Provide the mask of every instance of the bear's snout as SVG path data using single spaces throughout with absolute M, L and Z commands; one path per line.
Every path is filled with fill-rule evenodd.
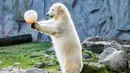
M 52 15 L 48 13 L 46 14 L 49 18 L 53 18 L 54 15 Z

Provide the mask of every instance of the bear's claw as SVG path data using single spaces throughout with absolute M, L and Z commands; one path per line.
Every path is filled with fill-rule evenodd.
M 35 29 L 35 23 L 32 23 L 31 26 L 31 28 Z

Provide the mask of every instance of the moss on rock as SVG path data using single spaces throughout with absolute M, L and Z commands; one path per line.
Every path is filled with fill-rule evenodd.
M 90 58 L 84 59 L 82 60 L 85 62 L 97 62 L 98 61 L 98 57 L 97 54 L 96 54 L 91 51 L 85 50 L 84 49 L 83 54 L 86 54 L 90 56 Z
M 108 71 L 107 70 L 104 65 L 98 64 L 100 63 L 91 62 L 87 63 L 89 62 L 84 62 L 84 65 L 81 73 L 111 73 Z

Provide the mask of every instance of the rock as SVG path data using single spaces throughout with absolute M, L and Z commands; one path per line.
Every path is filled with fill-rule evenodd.
M 25 73 L 48 73 L 48 72 L 41 69 L 36 68 L 32 68 L 27 70 L 26 69 Z
M 56 62 L 51 62 L 47 65 L 51 66 L 55 66 L 56 64 Z
M 85 41 L 87 40 L 83 41 L 82 45 L 83 47 L 84 48 L 91 51 L 95 53 L 98 53 L 99 54 L 103 52 L 105 45 L 109 45 L 110 43 L 111 42 L 101 41 L 94 42 L 90 41 Z
M 54 58 L 53 54 L 52 56 L 51 54 L 48 58 L 51 60 L 55 59 Z
M 60 71 L 56 72 L 59 73 L 63 73 Z
M 84 54 L 89 56 L 87 58 L 83 58 L 83 61 L 86 62 L 97 62 L 98 60 L 98 55 L 92 52 L 93 51 L 84 50 L 83 53 L 83 57 L 84 55 Z
M 130 25 L 126 25 L 128 26 L 125 26 L 121 28 L 117 29 L 117 31 L 129 33 L 130 31 Z
M 44 55 L 45 58 L 49 58 L 49 55 L 45 54 Z
M 94 37 L 89 37 L 84 40 L 87 41 L 96 42 L 99 41 L 104 41 L 104 39 L 98 36 Z
M 101 63 L 102 61 L 103 60 L 109 55 L 113 53 L 115 51 L 117 51 L 115 48 L 111 47 L 108 48 L 103 51 L 104 52 L 100 54 L 98 62 Z
M 83 52 L 83 58 L 86 59 L 91 58 L 91 56 L 87 54 L 84 54 Z
M 0 73 L 25 73 L 25 70 L 21 69 L 23 68 L 18 69 L 20 68 L 16 68 L 12 66 L 6 68 L 4 68 L 0 70 Z
M 58 73 L 62 73 L 61 70 L 62 69 L 57 69 L 57 71 Z
M 17 68 L 12 68 L 12 73 L 18 73 L 19 69 Z
M 107 48 L 112 47 L 118 50 L 122 50 L 122 51 L 126 52 L 126 48 L 122 45 L 118 43 L 115 41 L 110 41 L 112 42 L 108 41 L 95 41 L 97 42 L 88 41 L 84 40 L 86 41 L 83 41 L 82 46 L 88 50 L 93 51 L 91 52 L 98 53 L 99 54 L 103 52 L 103 50 Z
M 87 46 L 97 46 L 100 45 L 98 46 L 102 45 L 103 46 L 111 44 L 109 43 L 111 42 L 103 41 L 99 41 L 95 42 L 87 42 L 87 44 L 86 42 Z
M 31 57 L 29 58 L 33 58 L 40 57 L 40 55 L 34 54 L 29 56 Z
M 130 45 L 130 40 L 122 40 L 122 43 L 120 44 L 126 45 Z
M 122 45 L 126 48 L 126 52 L 128 56 L 128 59 L 130 59 L 130 45 Z
M 101 63 L 108 67 L 110 69 L 114 71 L 121 72 L 125 71 L 128 67 L 128 61 L 126 53 L 122 51 L 115 51 L 109 55 L 103 60 L 102 61 Z
M 89 37 L 85 39 L 82 43 L 82 45 L 84 48 L 95 45 L 105 45 L 105 44 L 102 38 L 98 36 L 94 37 Z M 102 41 L 103 41 L 103 42 L 102 43 Z
M 115 41 L 112 41 L 110 44 L 112 47 L 118 50 L 122 50 L 122 51 L 126 52 L 126 48 L 120 44 Z
M 61 70 L 62 69 L 57 69 L 57 73 L 62 73 Z
M 91 62 L 87 63 L 89 62 L 84 62 L 83 68 L 81 73 L 110 73 L 106 70 L 105 66 L 98 63 Z
M 51 54 L 55 54 L 54 48 L 52 47 L 50 47 L 46 52 L 46 54 L 50 55 Z
M 7 68 L 8 71 L 12 71 L 13 70 L 13 66 L 11 66 Z
M 5 71 L 0 71 L 0 73 L 9 73 L 11 72 Z
M 100 50 L 102 48 L 107 49 L 105 48 L 112 47 L 118 50 L 126 51 L 126 48 L 122 45 L 118 43 L 115 41 L 110 41 L 112 42 L 108 41 L 93 41 L 95 42 L 91 41 L 84 40 L 82 43 L 83 48 L 88 48 L 93 49 L 95 47 L 100 49 L 97 50 Z
M 19 63 L 14 63 L 13 67 L 14 66 L 19 66 L 21 64 Z
M 47 64 L 43 62 L 38 62 L 40 63 L 36 63 L 35 66 L 35 67 L 40 68 L 45 67 Z
M 18 72 L 19 73 L 25 73 L 25 69 L 24 71 L 21 67 Z

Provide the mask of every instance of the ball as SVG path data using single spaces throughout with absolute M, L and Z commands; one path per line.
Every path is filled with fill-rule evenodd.
M 37 12 L 33 10 L 29 10 L 25 12 L 24 16 L 24 20 L 29 24 L 35 23 L 36 22 L 38 15 L 37 17 Z

